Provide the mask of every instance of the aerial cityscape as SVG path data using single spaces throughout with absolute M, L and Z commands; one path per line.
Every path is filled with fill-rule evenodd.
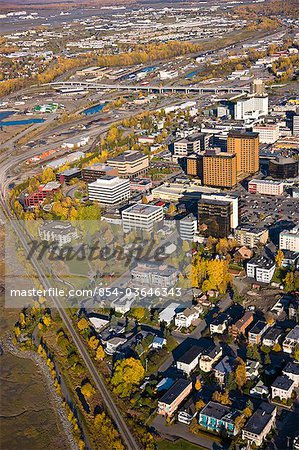
M 209 0 L 0 0 L 0 238 L 1 315 L 0 342 L 1 382 L 0 450 L 299 450 L 299 0 Z

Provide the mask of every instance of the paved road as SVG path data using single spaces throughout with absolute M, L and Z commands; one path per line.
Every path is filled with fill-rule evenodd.
M 161 416 L 157 416 L 152 423 L 152 425 L 159 433 L 167 438 L 171 439 L 172 441 L 176 438 L 181 438 L 210 450 L 222 450 L 226 448 L 218 441 L 217 437 L 213 438 L 208 436 L 192 434 L 189 430 L 187 425 L 180 423 L 175 424 L 170 426 L 166 424 L 165 418 Z M 169 444 L 169 449 L 171 448 L 171 444 Z

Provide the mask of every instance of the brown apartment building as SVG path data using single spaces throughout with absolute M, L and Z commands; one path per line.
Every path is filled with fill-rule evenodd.
M 247 311 L 243 316 L 242 318 L 238 320 L 235 324 L 233 324 L 229 327 L 229 331 L 233 338 L 236 338 L 241 334 L 245 335 L 246 330 L 251 323 L 252 323 L 254 318 L 252 312 Z
M 237 183 L 237 161 L 236 154 L 225 152 L 223 152 L 219 149 L 210 149 L 205 152 L 203 159 L 203 180 L 205 185 L 217 187 L 228 188 L 233 188 Z
M 201 154 L 192 154 L 188 156 L 187 155 L 186 161 L 187 175 L 194 177 L 196 177 L 202 179 L 203 177 L 203 155 Z
M 231 131 L 228 135 L 227 145 L 227 149 L 228 153 L 233 153 L 236 155 L 237 167 L 238 180 L 245 178 L 247 175 L 256 173 L 259 169 L 259 137 L 258 133 L 248 132 L 241 132 Z

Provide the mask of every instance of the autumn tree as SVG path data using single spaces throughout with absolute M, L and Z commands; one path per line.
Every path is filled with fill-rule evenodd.
M 131 358 L 124 359 L 116 362 L 113 375 L 111 381 L 113 387 L 116 394 L 120 395 L 120 397 L 129 397 L 136 388 L 144 377 L 145 371 L 140 361 L 135 359 L 131 357 Z
M 83 331 L 88 329 L 89 327 L 89 323 L 86 318 L 82 317 L 78 322 L 77 324 L 79 331 Z
M 95 389 L 93 387 L 90 382 L 85 382 L 81 387 L 81 393 L 85 396 L 83 397 L 89 398 L 95 393 Z
M 226 391 L 222 393 L 218 391 L 215 391 L 212 396 L 212 400 L 213 400 L 220 403 L 224 405 L 231 405 L 232 403 L 229 397 L 229 393 Z
M 238 364 L 235 371 L 235 377 L 236 383 L 239 389 L 241 390 L 242 388 L 246 383 L 246 378 L 247 380 L 246 373 L 246 366 L 244 362 L 244 361 L 239 358 L 238 359 Z
M 100 360 L 104 359 L 105 353 L 103 347 L 100 345 L 99 345 L 96 351 L 96 357 L 95 355 L 96 360 Z
M 201 399 L 199 399 L 195 404 L 196 411 L 200 411 L 205 405 L 205 402 Z
M 284 258 L 284 254 L 282 250 L 280 249 L 279 249 L 275 257 L 276 266 L 280 268 L 282 264 Z

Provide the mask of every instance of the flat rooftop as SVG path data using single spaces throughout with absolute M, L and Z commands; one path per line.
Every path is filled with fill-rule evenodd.
M 182 379 L 178 379 L 174 384 L 162 397 L 159 401 L 159 402 L 164 403 L 170 405 L 176 400 L 178 396 L 182 394 L 185 390 L 185 389 L 189 387 L 192 382 L 187 380 Z
M 112 187 L 117 186 L 126 182 L 129 182 L 129 180 L 125 179 L 120 179 L 119 177 L 115 177 L 107 175 L 106 175 L 101 178 L 93 182 L 88 184 L 88 187 Z
M 143 204 L 136 204 L 127 208 L 122 212 L 125 213 L 131 213 L 146 216 L 148 216 L 152 214 L 162 210 L 163 212 L 163 208 L 160 206 L 149 205 Z
M 109 161 L 120 162 L 133 162 L 142 158 L 144 158 L 148 156 L 137 151 L 127 151 L 113 158 L 108 159 L 108 163 L 109 165 Z

